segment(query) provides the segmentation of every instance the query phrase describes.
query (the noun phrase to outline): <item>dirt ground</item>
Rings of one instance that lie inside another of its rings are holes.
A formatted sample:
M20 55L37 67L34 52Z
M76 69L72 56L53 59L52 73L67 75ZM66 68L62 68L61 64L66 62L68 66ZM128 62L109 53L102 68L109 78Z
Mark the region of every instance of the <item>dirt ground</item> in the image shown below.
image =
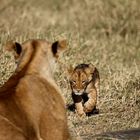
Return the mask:
M55 78L58 84L61 88L67 104L71 104L72 103L70 87L69 88L68 76L66 68L71 65L75 66L80 63L93 63L99 70L101 79L100 94L98 97L98 107L100 111L99 114L93 115L89 117L79 118L75 113L68 110L67 112L69 128L72 136L85 140L92 140L93 135L111 131L124 130L140 127L140 7L140 0L134 0L83 0L79 1L73 0L32 0L28 1L24 0L1 0L0 3L0 85L2 85L11 75L15 69L13 57L9 54L4 53L2 50L3 45L6 41L13 40L21 43L27 39L38 38L45 39L52 41L64 38L68 40L68 49L60 60L62 63L58 68L55 74Z

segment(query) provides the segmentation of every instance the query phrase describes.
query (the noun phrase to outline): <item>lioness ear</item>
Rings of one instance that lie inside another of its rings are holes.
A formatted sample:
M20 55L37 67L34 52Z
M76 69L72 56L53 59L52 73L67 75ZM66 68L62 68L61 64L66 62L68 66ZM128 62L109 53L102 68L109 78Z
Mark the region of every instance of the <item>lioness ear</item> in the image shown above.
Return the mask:
M14 54L15 58L19 57L20 53L21 55L22 49L22 48L20 44L16 42L8 41L10 42L7 42L5 46L5 50L12 52L14 52Z
M20 44L16 42L15 43L14 48L16 53L19 55L21 54L22 50L22 48Z
M59 53L65 49L66 49L67 45L67 44L66 40L60 40L62 41L57 41L52 44L52 51L53 55L57 58L59 57Z

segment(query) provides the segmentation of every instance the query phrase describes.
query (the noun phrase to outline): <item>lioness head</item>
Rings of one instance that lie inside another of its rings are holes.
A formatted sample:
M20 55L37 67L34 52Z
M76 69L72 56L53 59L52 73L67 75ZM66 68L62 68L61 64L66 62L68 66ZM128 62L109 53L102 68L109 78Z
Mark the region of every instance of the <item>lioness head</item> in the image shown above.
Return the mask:
M66 48L66 40L57 41L53 43L50 43L45 40L41 40L37 39L39 40L31 40L27 41L22 44L21 44L17 42L8 42L5 46L5 50L6 50L13 53L14 56L16 61L15 61L17 65L16 72L17 73L23 70L27 72L26 70L27 67L30 67L30 71L28 71L29 74L32 71L36 72L39 68L39 71L46 73L47 71L51 72L55 69L54 66L54 65L58 58L60 53ZM47 65L44 66L44 63L45 65L47 61ZM36 63L37 67L35 65Z
M50 43L45 40L37 39L35 40L29 40L21 44L17 42L11 42L11 41L7 43L6 44L4 47L5 50L13 54L15 58L15 60L16 68L14 73L4 85L5 86L1 87L0 92L2 92L8 89L9 88L16 86L18 82L18 78L19 79L25 75L28 74L35 74L40 76L46 79L47 78L49 79L50 76L52 76L52 73L55 69L55 63L57 60L62 51L66 48L66 40L57 41L53 43Z
M76 67L74 68L71 67L69 70L70 76L70 83L72 91L77 95L79 95L83 94L88 84L92 78L92 74L94 70L94 66L91 64L81 64Z

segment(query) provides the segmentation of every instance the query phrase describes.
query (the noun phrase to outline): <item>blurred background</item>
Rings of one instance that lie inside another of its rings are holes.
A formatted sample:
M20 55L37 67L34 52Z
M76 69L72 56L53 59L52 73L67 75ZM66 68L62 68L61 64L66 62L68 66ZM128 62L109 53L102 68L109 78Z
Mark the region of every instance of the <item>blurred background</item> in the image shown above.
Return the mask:
M98 95L98 107L100 111L99 115L95 115L82 119L80 119L72 112L67 111L70 131L74 137L80 137L87 140L90 140L93 135L109 131L123 130L131 128L136 128L140 127L140 7L140 0L62 0L6 0L0 0L0 85L2 85L11 75L15 69L13 57L9 54L3 52L2 49L6 41L11 40L17 41L21 43L28 39L37 38L46 39L49 41L66 38L68 42L68 48L61 60L61 61L67 68L71 64L74 66L80 63L93 63L99 69L101 80L100 95ZM58 84L61 88L67 104L72 103L67 73L62 64L60 66L55 74L55 78Z

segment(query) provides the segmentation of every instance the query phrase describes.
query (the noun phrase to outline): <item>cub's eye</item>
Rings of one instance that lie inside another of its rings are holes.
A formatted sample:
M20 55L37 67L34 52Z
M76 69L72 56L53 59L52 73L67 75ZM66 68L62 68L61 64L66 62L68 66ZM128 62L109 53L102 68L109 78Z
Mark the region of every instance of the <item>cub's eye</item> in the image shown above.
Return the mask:
M72 81L75 85L76 81L75 80Z
M74 80L69 81L73 84L76 84L76 81Z
M82 84L85 84L86 82L86 80L84 80L83 79Z

